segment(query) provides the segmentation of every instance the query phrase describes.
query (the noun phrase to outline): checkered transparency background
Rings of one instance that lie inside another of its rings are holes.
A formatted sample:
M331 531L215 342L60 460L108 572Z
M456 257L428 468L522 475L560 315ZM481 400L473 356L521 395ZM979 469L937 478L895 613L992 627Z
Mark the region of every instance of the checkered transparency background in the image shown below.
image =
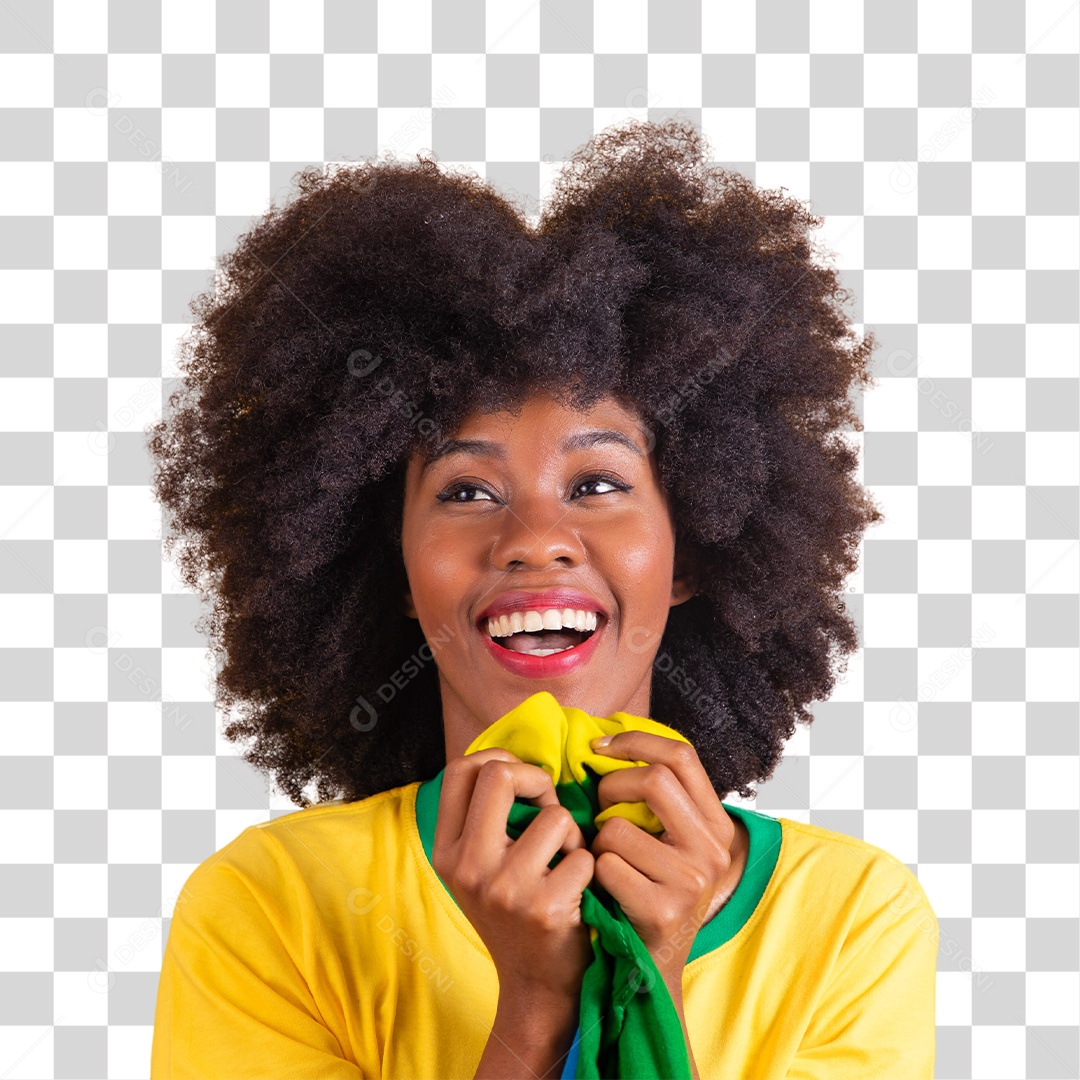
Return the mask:
M188 327L188 299L208 285L216 260L308 163L432 150L445 165L487 174L534 216L562 159L597 131L628 116L686 115L702 127L718 162L809 201L853 299L854 318L876 332L875 385L860 402L865 478L887 517L868 534L849 598L864 644L810 729L799 728L782 765L750 806L870 840L915 870L939 917L937 1077L1076 1077L1080 1071L1078 925L1078 465L1080 22L1075 1L719 3L636 0L307 4L250 0L0 0L0 559L3 756L0 762L0 1077L147 1077L159 962L177 894L192 869L249 825L295 809L221 739L210 688L212 661L193 624L204 610L161 556L162 510L151 498L145 435L176 380L175 343Z

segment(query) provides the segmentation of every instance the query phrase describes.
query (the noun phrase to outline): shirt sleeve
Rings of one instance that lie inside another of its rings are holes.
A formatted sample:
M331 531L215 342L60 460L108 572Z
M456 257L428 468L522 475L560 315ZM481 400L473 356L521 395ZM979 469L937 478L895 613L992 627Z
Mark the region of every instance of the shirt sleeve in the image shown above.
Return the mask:
M170 925L157 994L151 1057L151 1080L239 1080L272 1076L285 1080L363 1080L358 1065L348 1060L341 1044L321 1015L319 1004L301 970L305 946L289 882L253 881L226 860L205 863L194 871L183 888Z
M935 1055L935 998L939 929L936 916L917 878L911 874L911 884L884 904L860 931L854 948L840 953L835 974L824 991L786 1075L786 1080L862 1080L872 1077L890 1077L899 1080L933 1080Z

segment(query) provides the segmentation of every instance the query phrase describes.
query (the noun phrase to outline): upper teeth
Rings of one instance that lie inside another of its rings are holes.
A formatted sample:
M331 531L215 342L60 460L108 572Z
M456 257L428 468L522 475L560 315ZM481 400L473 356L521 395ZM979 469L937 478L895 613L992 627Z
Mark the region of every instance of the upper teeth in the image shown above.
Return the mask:
M487 628L489 635L493 637L509 636L522 631L532 632L546 629L557 630L566 627L581 631L595 630L597 626L597 613L572 609L549 609L544 611L531 610L524 612L517 612L488 619Z

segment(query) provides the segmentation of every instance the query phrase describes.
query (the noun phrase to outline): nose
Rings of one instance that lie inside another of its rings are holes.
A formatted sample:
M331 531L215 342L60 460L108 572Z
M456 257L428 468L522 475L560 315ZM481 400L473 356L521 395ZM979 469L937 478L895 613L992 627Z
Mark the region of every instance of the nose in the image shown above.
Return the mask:
M584 559L582 543L574 528L567 508L558 501L530 500L508 508L508 513L501 515L491 553L492 564L502 571L519 567L542 569L548 567L554 562L564 566L576 565Z

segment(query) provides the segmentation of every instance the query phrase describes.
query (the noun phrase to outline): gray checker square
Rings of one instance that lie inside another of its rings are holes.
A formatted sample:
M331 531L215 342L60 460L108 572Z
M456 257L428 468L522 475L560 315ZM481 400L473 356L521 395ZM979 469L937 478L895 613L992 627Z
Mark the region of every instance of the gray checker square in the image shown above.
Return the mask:
M972 743L971 702L949 702L925 701L918 704L918 755L930 755L963 756L970 755Z
M162 171L162 215L211 215L215 213L216 199L216 166L214 162L172 162L168 168Z
M872 485L917 485L917 432L866 432L864 436L864 478L866 483Z
M143 108L109 107L108 112L108 161L159 161L162 156L162 121L160 108Z
M107 920L103 918L54 918L54 971L86 971L101 970L108 954L107 939Z
M1022 864L973 864L972 869L972 917L1024 917L1026 909L1026 867Z
M1023 108L987 107L973 111L971 121L972 157L974 161L1023 161L1025 157L1025 112Z
M432 51L436 53L483 53L487 50L486 33L486 0L459 0L453 5L431 4L431 33ZM371 4L366 6L354 4L354 0L325 0L326 51L375 52L377 43L377 5ZM335 45L329 33L333 24L336 36L343 36L352 42L347 50Z
M942 485L938 486L920 486L918 493L918 539L970 539L972 531L972 503L970 487Z
M160 356L161 348L161 328L154 324L128 324L110 323L108 330L108 360L110 377L159 377L162 369Z
M799 0L759 0L754 6L756 13L756 50L762 53L809 53L810 27L810 17L809 6Z
M133 972L117 971L112 973L115 979L108 995L108 1025L128 1025L153 1026L157 988L160 976L158 972Z
M432 101L432 54L403 54L381 53L377 57L378 73L377 78L379 107L399 107L430 106Z
M597 107L627 107L628 102L647 88L647 57L640 54L598 54L594 68L593 96ZM702 82L704 87L708 79L708 72L711 66L707 61L716 60L716 56L702 56ZM491 86L491 61L498 57L488 56L488 86ZM509 96L512 88L506 86L504 93ZM520 91L514 91L524 96Z
M864 220L864 260L866 269L915 269L917 265L917 218L912 215L881 216L869 215Z
M44 755L9 756L0 758L0 808L17 810L30 809L50 809L53 799L53 772L52 759Z
M1026 369L1026 348L1025 327L1021 324L974 324L972 328L972 372L974 377L1023 377Z
M887 324L877 323L869 327L875 337L875 347L872 372L875 378L912 378L916 376L919 362L918 355L917 327L913 324Z
M185 702L167 701L162 704L162 747L164 756L213 755L215 750L216 713L212 702Z
M1080 213L1080 162L1025 162L1026 196L1025 212L1029 215L1067 215Z
M270 91L269 95L270 107L320 107L323 103L323 54L288 54L272 53L269 57Z
M57 485L54 489L54 539L105 539L107 535L107 487L75 486Z
M1074 810L1030 809L1025 811L1026 834L1025 854L1027 863L1052 864L1076 864L1078 844L1080 844L1080 815Z
M895 701L899 700L914 701L917 697L917 648L893 648L871 647L864 650L864 695L866 701Z
M1076 594L1046 594L1030 593L1025 596L1026 608L1026 646L1031 647L1072 648L1080 647L1080 597Z
M702 102L704 107L749 107L756 103L756 56L752 53L737 54L717 53L707 53L702 55ZM647 57L640 57L642 72L647 70ZM643 79L638 85L646 86L647 82ZM598 106L605 103L597 101Z
M755 110L757 159L761 161L809 161L809 155L810 136L809 108L759 108Z
M909 594L917 592L917 540L887 540L867 539L864 544L864 593L900 593Z
M161 809L162 771L162 758L155 756L132 755L123 757L111 756L108 760L108 805L110 809Z
M145 438L141 432L115 432L108 465L108 481L110 485L148 485L152 477L152 466L145 443Z
M54 862L58 864L75 863L88 863L99 864L107 862L107 810L55 810L54 815Z
M56 1080L104 1080L108 1075L108 1060L107 1044L108 1030L106 1026L81 1026L57 1025L52 1030L54 1073Z
M104 594L86 593L54 594L54 646L58 648L76 648L99 647L106 641L108 617L108 598Z
M54 103L56 107L85 109L91 103L100 107L106 101L102 90L108 85L107 66L107 55L86 53L82 54L56 54L53 70ZM97 91L91 102L91 93ZM3 47L7 50L6 40Z
M1023 539L974 539L972 545L972 593L1021 593L1025 591L1025 547Z
M972 439L972 482L976 485L1018 485L1025 483L1026 467L1026 437L1024 432L982 432L979 439Z
M214 107L216 99L216 68L214 54L165 54L162 58L162 102L164 107Z
M476 161L484 159L486 155L486 135L485 110L480 108L446 108L434 113L432 117L432 150L441 160Z
M327 161L347 160L352 161L375 156L377 152L377 111L371 108L325 108L323 112L324 152Z
M972 51L976 53L1021 53L1026 51L1024 0L981 0L971 6Z
M86 269L82 270L54 270L53 275L54 301L54 321L58 323L107 323L107 270Z
M1041 917L1031 917L1026 920L1026 971L1060 971L1075 972L1080 970L1080 921L1075 918Z
M1014 972L994 971L985 973L990 976L984 980L980 991L976 992L973 983L971 1020L974 1025L1003 1025L1008 1026L1023 1025L1025 1021L1025 972ZM1036 1073L1040 1077L1046 1074Z
M110 216L108 220L108 269L160 269L162 262L162 220L160 216L142 215Z
M107 213L107 162L56 162L54 166L54 212L58 215L103 215Z
M1080 271L1063 269L1039 270L1031 269L1026 271L1026 320L1032 323L1080 322Z
M701 0L670 0L662 5L648 4L648 26L647 51L651 53L700 53L702 46L701 23ZM583 10L591 10L591 5L581 5ZM762 47L759 38L758 47Z
M216 4L216 52L221 53L268 53L270 47L269 0L219 0Z
M917 158L917 115L915 110L908 108L884 108L877 107L864 109L864 161L897 161L914 162Z
M5 0L0 6L0 39L3 43L3 53L49 53L53 51L53 5L36 0Z
M216 112L217 127L216 132L216 157L218 161L269 161L270 115L266 108L218 108Z
M920 863L956 863L967 864L971 862L972 826L970 810L924 809L918 812L918 854Z
M972 170L970 162L921 162L916 163L918 187L918 215L970 215L972 211Z
M1026 243L1025 218L1019 215L1011 216L973 216L972 221L972 269L1024 269L1026 258Z
M105 756L107 752L107 706L105 702L57 702L54 711L54 750L57 755L92 755Z
M817 214L862 215L864 206L864 193L863 170L861 163L837 162L810 162L810 200L813 206L813 212Z
M759 786L755 803L755 808L767 813L769 809L786 808L806 809L809 805L810 791L809 768L809 757L805 755L789 755L784 756L768 780Z
M869 4L864 6L864 53L917 53L917 0L895 0L888 4Z
M161 5L140 0L108 0L108 49L110 53L160 53L162 49L162 20Z
M945 107L969 105L971 101L972 61L970 54L921 53L918 57L918 107Z
M539 146L541 158L546 161L557 162L563 161L580 146L589 140L592 134L592 108L545 108L540 110ZM483 138L483 116L480 120L480 137ZM480 110L468 110L475 113Z
M544 53L593 53L593 15L591 5L585 5L573 0L545 0L539 11L539 52ZM678 18L678 4L674 4L674 17ZM695 51L700 51L700 38Z
M972 656L971 681L973 701L1025 701L1025 650L1021 648L1003 648L981 647L971 650Z
M97 431L107 429L107 382L106 378L86 377L65 377L54 380L54 422L56 431Z
M53 913L54 870L52 864L19 864L5 863L5 889L0 891L0 917L51 917Z
M238 757L220 757L216 758L216 799L215 804L218 809L250 809L263 810L269 807L269 790L266 777L254 769L249 763Z
M162 323L190 323L192 319L190 305L195 295L207 291L212 291L213 281L213 271L198 269L187 269L181 270L167 269L162 272Z
M815 53L810 55L810 73L809 96L810 107L861 107L864 99L864 58L862 54L823 54Z
M1078 1043L1076 1026L1038 1026L1029 1024L1026 1028L1026 1045L1025 1076L1030 1077L1067 1078L1076 1077L1080 1072L1080 1047Z
M158 864L121 864L113 863L108 866L108 913L110 917L157 917L161 915L162 901L161 870Z
M486 56L486 102L503 107L539 107L540 89L539 54L495 54ZM610 57L594 66L596 81L602 76L611 80L619 65L624 68L639 66L625 61L640 61L641 72L644 76L644 57ZM610 95L618 99L611 104L623 105L630 89L643 87L647 84L643 78L625 87L620 96L617 90Z
M1065 431L1074 432L1080 430L1080 378L1035 378L1026 379L1026 429L1030 431Z
M109 700L149 702L160 699L161 681L161 650L149 648L111 647L109 651ZM130 553L128 559L143 556L142 547L150 548L138 541L110 541L110 564L113 560L112 548L119 543L125 543ZM127 589L113 586L111 566L109 592L142 592L147 590ZM117 560L122 561L124 556L118 553Z
M1075 108L1080 106L1080 56L1074 53L1042 54L1033 51L1026 56L1026 88L1025 105L1032 107L1056 107Z
M917 805L918 778L917 771L917 758L913 756L870 756L863 758L864 784L864 809L906 809Z
M162 863L187 863L198 864L213 854L216 849L215 834L215 814L213 810L162 810Z
M1080 522L1078 499L1080 493L1076 486L1029 486L1026 490L1026 534L1028 539L1076 539Z
M1080 702L1028 702L1026 712L1026 751L1028 755L1066 755L1075 756L1080 754Z
M813 754L828 755L862 756L864 748L863 723L863 706L861 702L819 702L812 703L810 709L814 718L810 731L810 743Z
M53 138L54 116L52 108L23 108L5 107L0 110L0 161L51 161L53 157Z
M921 593L918 597L918 646L926 648L971 645L972 600L970 594L935 594Z
M942 269L922 269L918 275L918 310L920 322L945 323L970 323L972 303L971 272L966 270Z
M1017 756L973 756L972 761L972 810L1024 809L1026 800L1025 757Z

